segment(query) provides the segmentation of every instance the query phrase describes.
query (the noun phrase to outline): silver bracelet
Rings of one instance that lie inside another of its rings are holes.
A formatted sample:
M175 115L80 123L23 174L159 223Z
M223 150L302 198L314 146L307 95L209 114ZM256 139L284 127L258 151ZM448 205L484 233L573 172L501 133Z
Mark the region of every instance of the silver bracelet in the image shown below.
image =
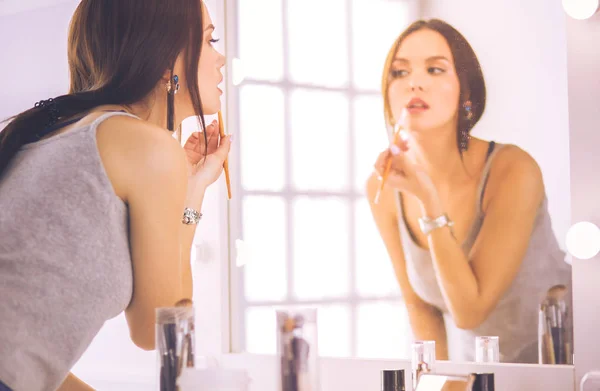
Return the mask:
M186 207L183 214L182 223L187 225L196 224L199 222L203 215L199 212L191 208Z
M452 230L452 226L454 225L454 222L450 220L446 214L444 214L434 219L426 217L419 218L419 225L423 234L428 235L432 231L438 228L441 228L446 226L450 227L452 234L454 234Z

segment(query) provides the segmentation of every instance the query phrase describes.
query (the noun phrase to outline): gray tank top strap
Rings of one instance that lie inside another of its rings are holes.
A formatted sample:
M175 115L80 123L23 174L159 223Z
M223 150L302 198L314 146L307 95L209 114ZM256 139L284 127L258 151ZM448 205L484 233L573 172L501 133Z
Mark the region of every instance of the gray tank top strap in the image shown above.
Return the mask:
M481 178L477 191L477 202L476 206L478 215L482 211L482 207L483 199L489 176L492 166L494 158L497 154L504 146L504 144L500 144L493 141L491 141L486 160L484 167L482 171Z
M126 116L142 120L138 116L122 111L108 111L96 118L89 127L89 129L95 131L96 128L104 121L109 118L116 116Z

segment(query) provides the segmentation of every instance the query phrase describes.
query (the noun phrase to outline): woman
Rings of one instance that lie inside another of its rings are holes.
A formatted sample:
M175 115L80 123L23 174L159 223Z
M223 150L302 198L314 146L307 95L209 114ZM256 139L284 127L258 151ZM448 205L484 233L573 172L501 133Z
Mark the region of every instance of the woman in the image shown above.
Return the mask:
M187 116L202 116L220 111L220 81L224 58L213 46L211 18L200 0L138 0L120 1L82 0L72 19L69 40L69 62L71 69L71 93L41 103L14 118L0 134L0 280L0 390L56 390L87 390L91 388L68 373L106 321L125 310L132 341L142 349L154 349L154 320L156 307L172 306L181 299L192 298L190 253L196 225L201 217L204 192L219 176L230 147L230 137L219 139L214 123L207 127L202 139L195 133L182 149L171 133Z
M383 75L384 112L388 128L403 127L402 137L380 155L375 165L376 173L367 181L372 213L391 259L407 307L413 335L419 340L436 340L437 358L474 361L475 337L479 335L499 336L501 362L537 362L537 316L540 303L551 286L561 283L570 286L570 269L552 231L541 171L533 158L517 146L499 144L471 137L469 132L481 117L485 108L486 91L482 71L472 48L461 34L445 22L436 19L416 22L400 35L389 52ZM374 201L389 160L391 168L378 202Z

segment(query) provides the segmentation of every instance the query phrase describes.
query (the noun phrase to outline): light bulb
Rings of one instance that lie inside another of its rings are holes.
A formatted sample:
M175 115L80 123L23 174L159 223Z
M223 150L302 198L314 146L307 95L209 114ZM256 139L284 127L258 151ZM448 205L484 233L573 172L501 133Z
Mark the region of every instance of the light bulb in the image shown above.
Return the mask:
M600 4L600 0L562 0L563 8L567 14L571 17L575 19L581 20L589 18L595 14L598 9Z
M590 222L579 222L575 224L567 231L566 242L567 249L572 256L579 259L589 259L595 257L600 251L600 229L594 224Z

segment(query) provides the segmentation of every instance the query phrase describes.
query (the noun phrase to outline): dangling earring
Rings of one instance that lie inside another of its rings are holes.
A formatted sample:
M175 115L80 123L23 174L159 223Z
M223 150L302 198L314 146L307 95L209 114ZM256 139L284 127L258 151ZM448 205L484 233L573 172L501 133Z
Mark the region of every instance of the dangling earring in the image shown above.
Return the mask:
M459 147L461 153L467 150L469 142L470 136L466 129L459 130ZM465 116L468 121L471 121L473 117L472 104L471 100L468 100L463 104L466 114Z
M173 132L174 128L174 95L178 92L180 87L178 75L174 75L171 80L166 83L167 91L167 129Z
M472 102L469 100L467 100L463 105L466 112L466 116L467 120L471 120L473 117L472 106Z
M461 153L467 150L470 138L470 136L466 130L461 130L459 133L460 137L459 144L460 151Z
M170 95L170 93L177 94L180 88L179 79L178 75L174 75L171 82L171 80L170 80L166 83L167 89L167 91ZM173 86L174 84L175 88L173 90Z

